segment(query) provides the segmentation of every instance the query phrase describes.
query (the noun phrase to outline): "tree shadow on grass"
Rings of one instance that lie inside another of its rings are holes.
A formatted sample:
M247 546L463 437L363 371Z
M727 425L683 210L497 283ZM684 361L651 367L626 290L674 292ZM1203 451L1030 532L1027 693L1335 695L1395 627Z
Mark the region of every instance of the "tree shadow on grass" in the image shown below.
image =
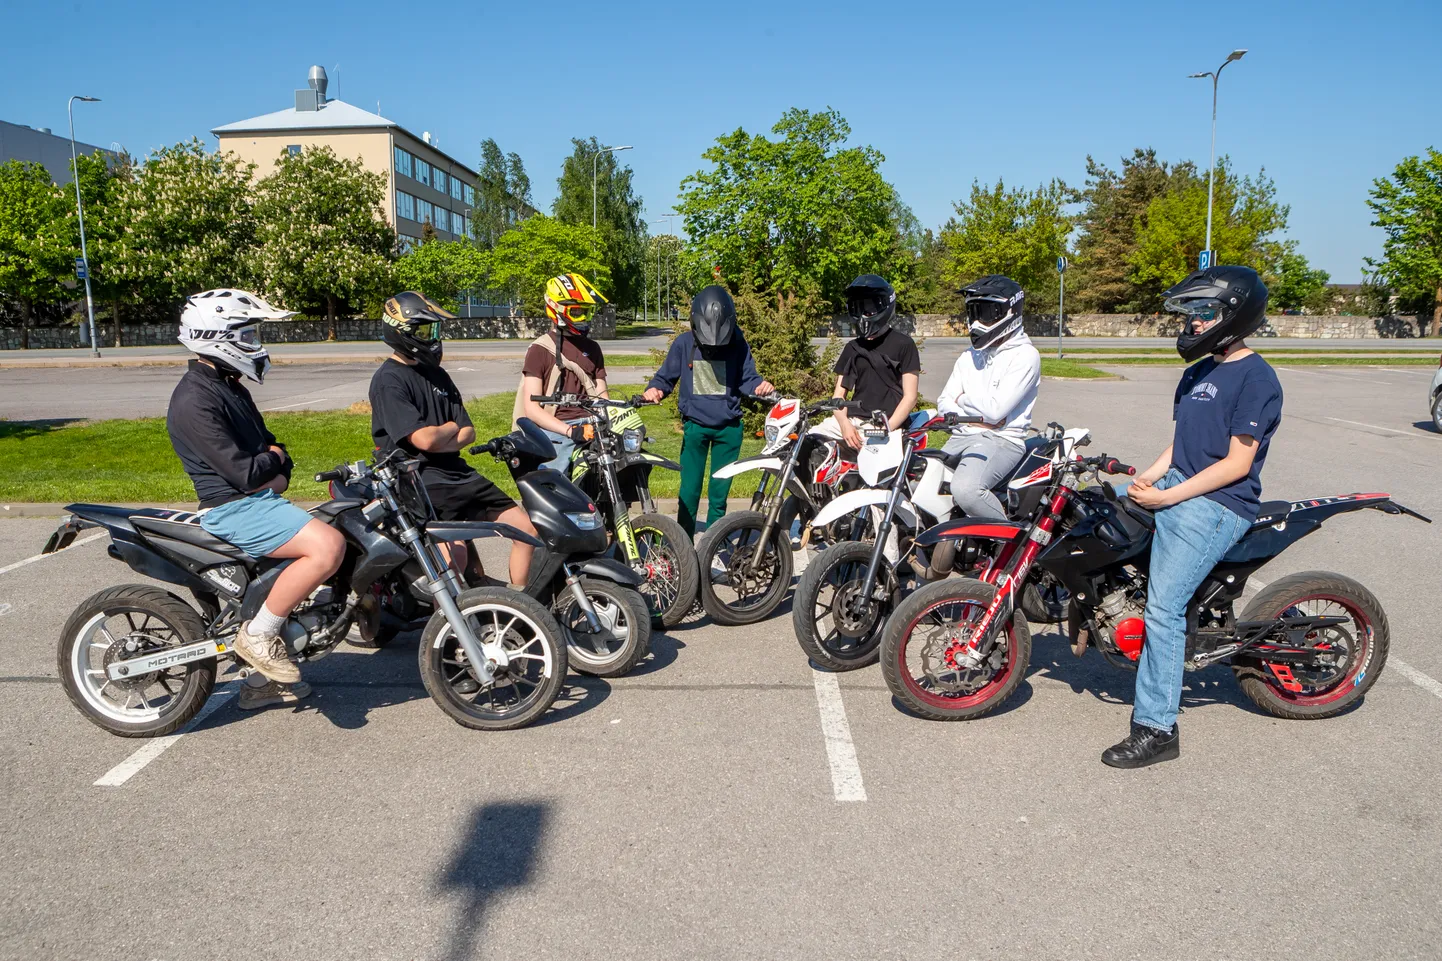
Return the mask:
M10 439L27 440L59 430L71 424L82 422L84 418L58 418L26 421L12 421L0 419L0 440Z
M456 920L443 957L450 961L478 957L485 945L476 943L484 927L486 910L494 896L527 886L532 880L542 839L550 816L549 804L539 801L487 803L478 807L472 812L462 843L436 881L441 892L459 892Z

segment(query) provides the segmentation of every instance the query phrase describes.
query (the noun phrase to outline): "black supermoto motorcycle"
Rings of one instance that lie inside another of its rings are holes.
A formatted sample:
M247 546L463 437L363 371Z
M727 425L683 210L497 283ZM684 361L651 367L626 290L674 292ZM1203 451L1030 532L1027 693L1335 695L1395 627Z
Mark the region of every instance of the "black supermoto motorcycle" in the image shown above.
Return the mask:
M1134 474L1135 469L1104 455L1070 460L1055 474L1043 509L1031 523L963 520L943 523L917 537L917 544L991 542L990 559L978 578L951 578L919 589L899 604L885 627L880 656L887 687L907 708L930 720L959 720L979 717L999 707L1016 689L1027 671L1031 638L1025 618L1016 610L1018 593L1040 571L1050 572L1070 591L1069 633L1077 656L1093 645L1114 665L1134 669L1146 639L1143 620L1154 515L1104 483L1083 488L1083 475ZM1253 572L1336 514L1368 508L1430 520L1381 493L1356 493L1292 502L1266 501L1252 526L1206 577L1188 605L1185 665L1191 671L1219 662L1229 663L1245 695L1261 710L1281 718L1303 719L1332 717L1359 701L1380 676L1388 654L1389 628L1381 604L1363 585L1338 573L1312 571L1284 576L1258 592L1239 617L1233 610Z
M418 653L423 684L439 707L464 727L489 730L518 728L533 722L555 702L567 672L567 653L554 617L535 599L501 587L464 589L437 552L436 542L498 536L536 543L506 524L433 522L418 473L419 462L396 453L369 466L361 462L316 475L316 481L365 482L374 499L335 499L312 510L314 517L337 528L345 536L345 556L339 571L291 614L280 631L292 656L305 663L327 655L346 637L361 601L380 579L394 579L435 611L426 625ZM93 723L120 736L149 737L172 733L194 717L210 696L221 661L235 658L228 645L241 624L256 613L288 560L252 557L204 530L195 512L71 504L68 517L46 543L44 554L66 548L82 528L101 527L111 535L108 553L140 574L188 589L197 606L168 590L138 583L106 588L82 602L66 623L58 646L58 669L69 700Z

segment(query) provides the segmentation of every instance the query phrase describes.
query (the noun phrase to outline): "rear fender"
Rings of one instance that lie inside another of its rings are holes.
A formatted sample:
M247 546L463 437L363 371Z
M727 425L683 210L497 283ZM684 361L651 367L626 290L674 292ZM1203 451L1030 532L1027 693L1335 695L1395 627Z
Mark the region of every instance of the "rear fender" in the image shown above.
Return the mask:
M928 547L942 540L978 539L1005 542L1013 540L1025 533L1026 527L1007 521L963 519L953 521L945 521L921 533L915 540L917 546Z
M764 456L738 460L715 471L712 476L718 479L724 479L731 478L748 471L757 469L779 472L784 468L782 462L778 457Z

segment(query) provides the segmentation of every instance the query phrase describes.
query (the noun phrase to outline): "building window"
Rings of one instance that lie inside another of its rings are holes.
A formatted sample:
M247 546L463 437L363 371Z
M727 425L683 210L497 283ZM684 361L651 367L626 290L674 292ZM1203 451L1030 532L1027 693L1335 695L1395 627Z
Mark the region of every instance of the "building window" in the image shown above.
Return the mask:
M415 157L414 166L414 179L423 184L430 185L431 181L431 167L427 162Z
M463 192L461 182L453 176L451 179L450 190L450 194L453 199L459 200L463 200Z
M396 147L394 153L394 161L397 174L403 174L408 177L412 177L412 156L403 149Z
M464 185L463 190L464 195L463 199L465 204L473 207L475 203L474 198L474 191L471 185Z
M432 186L438 191L444 194L447 190L447 175L437 167L433 172Z
M453 221L459 220L459 230L453 231L467 238L473 238L469 218L467 214L453 214Z
M401 253L407 253L419 244L419 239L405 234L400 234L398 237L398 243Z
M434 211L435 219L435 226L438 230L447 231L451 231L451 226L449 212L446 208L436 207Z
M291 144L286 146L286 149L289 155L294 156L299 156L302 151L302 146L298 144Z
M414 218L419 222L423 223L428 222L434 223L434 218L433 205L429 202L416 197L415 203L417 216Z
M416 220L415 202L415 198L411 195L407 193L397 191L397 217L412 220Z

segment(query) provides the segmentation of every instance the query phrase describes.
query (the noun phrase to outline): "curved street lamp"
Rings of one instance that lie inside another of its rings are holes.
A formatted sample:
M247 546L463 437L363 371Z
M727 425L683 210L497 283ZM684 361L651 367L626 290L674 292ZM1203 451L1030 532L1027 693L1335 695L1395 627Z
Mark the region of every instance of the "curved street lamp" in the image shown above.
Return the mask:
M1239 60L1247 53L1247 48L1235 49L1215 71L1190 74L1188 78L1199 78L1210 77L1213 81L1212 139L1211 144L1211 163L1209 167L1208 208L1206 235L1206 248L1209 260L1208 266L1215 266L1211 263L1212 255L1211 237L1212 227L1213 183L1215 167L1215 149L1217 90L1220 73L1228 63Z
M72 171L75 187L80 240L82 251L81 261L83 269L92 356L96 358L100 357L96 332L83 215L83 205L81 197L73 118L73 103L77 100L84 102L100 102L99 98L76 95L69 98L67 106L72 154ZM119 322L117 316L116 321L117 327Z
M597 194L596 190L597 172L597 162L602 154L610 152L616 152L633 149L632 145L623 145L621 146L602 146L593 156L593 254L595 253L597 221Z

